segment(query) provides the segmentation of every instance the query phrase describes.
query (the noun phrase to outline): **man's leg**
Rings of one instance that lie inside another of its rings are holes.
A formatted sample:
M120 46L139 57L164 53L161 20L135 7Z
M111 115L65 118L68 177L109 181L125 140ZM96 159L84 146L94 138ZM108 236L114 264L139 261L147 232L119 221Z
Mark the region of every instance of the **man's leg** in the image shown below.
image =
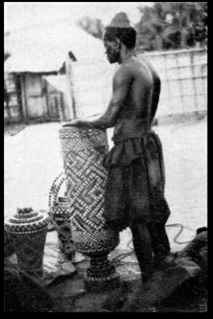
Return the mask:
M152 253L152 244L151 239L148 228L146 223L141 223L141 222L131 226L131 229L133 238L133 242L135 253L139 263L140 269L141 269L143 282L146 282L151 276L153 271L152 266L153 262Z
M151 223L148 226L151 238L153 251L155 255L155 260L156 266L160 265L165 259L165 257L169 254L170 250L170 246L168 237L166 233L165 226L163 223L155 222Z

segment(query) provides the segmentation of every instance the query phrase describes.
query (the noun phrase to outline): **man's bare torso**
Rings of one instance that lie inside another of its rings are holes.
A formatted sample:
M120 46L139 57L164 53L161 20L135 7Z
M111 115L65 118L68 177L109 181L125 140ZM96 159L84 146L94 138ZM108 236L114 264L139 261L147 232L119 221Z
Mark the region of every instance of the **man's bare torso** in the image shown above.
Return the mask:
M129 84L126 89L127 91L126 98L120 111L115 125L114 134L124 134L130 131L140 132L141 123L148 123L148 130L150 127L156 111L160 93L159 80L157 74L151 65L144 59L139 61L136 57L131 57L128 61L124 62L116 73L114 77L116 81L116 77L124 76L128 77ZM122 68L125 68L125 72L122 72Z
M140 59L140 62L135 56L130 56L123 61L120 67L115 74L113 78L113 95L105 112L99 116L83 119L77 119L63 125L66 126L75 126L87 128L91 128L106 129L110 127L114 127L114 135L132 135L136 136L141 135L144 131L149 131L157 109L160 91L160 80L157 74L149 62L144 59Z

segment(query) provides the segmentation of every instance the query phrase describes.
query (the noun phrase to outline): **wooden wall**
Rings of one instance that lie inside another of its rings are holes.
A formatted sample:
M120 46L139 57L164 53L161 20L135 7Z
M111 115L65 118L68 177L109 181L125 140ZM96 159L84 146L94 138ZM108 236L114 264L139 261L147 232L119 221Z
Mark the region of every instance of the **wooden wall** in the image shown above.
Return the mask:
M5 84L9 97L9 102L7 107L5 100L4 107L4 119L5 123L12 122L12 123L19 122L35 122L58 121L60 120L60 112L63 107L63 93L59 91L42 78L42 74L30 73L23 73L19 75L13 73L5 75Z

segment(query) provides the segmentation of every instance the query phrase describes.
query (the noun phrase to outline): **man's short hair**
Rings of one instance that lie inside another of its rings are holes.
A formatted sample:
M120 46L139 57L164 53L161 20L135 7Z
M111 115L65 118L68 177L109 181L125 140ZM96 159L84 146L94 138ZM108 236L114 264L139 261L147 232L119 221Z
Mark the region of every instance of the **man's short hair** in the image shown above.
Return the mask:
M104 39L104 40L113 41L117 38L124 44L127 48L132 49L134 48L136 43L136 39L137 33L135 29L131 27L129 28L121 28L111 27L109 26L105 28Z

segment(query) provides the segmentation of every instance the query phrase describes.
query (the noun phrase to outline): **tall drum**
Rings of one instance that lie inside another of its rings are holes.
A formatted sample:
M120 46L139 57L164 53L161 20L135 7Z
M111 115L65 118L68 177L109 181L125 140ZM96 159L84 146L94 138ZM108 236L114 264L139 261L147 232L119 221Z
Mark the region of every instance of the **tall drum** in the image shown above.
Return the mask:
M119 286L119 278L113 266L106 256L119 244L119 233L105 228L105 220L103 216L104 208L104 196L107 173L102 164L104 156L108 150L107 136L105 131L94 129L81 129L74 127L67 127L60 129L59 134L61 143L67 188L67 194L70 206L72 235L77 251L87 255L91 258L90 267L86 272L85 283L88 290L93 291L99 291Z

